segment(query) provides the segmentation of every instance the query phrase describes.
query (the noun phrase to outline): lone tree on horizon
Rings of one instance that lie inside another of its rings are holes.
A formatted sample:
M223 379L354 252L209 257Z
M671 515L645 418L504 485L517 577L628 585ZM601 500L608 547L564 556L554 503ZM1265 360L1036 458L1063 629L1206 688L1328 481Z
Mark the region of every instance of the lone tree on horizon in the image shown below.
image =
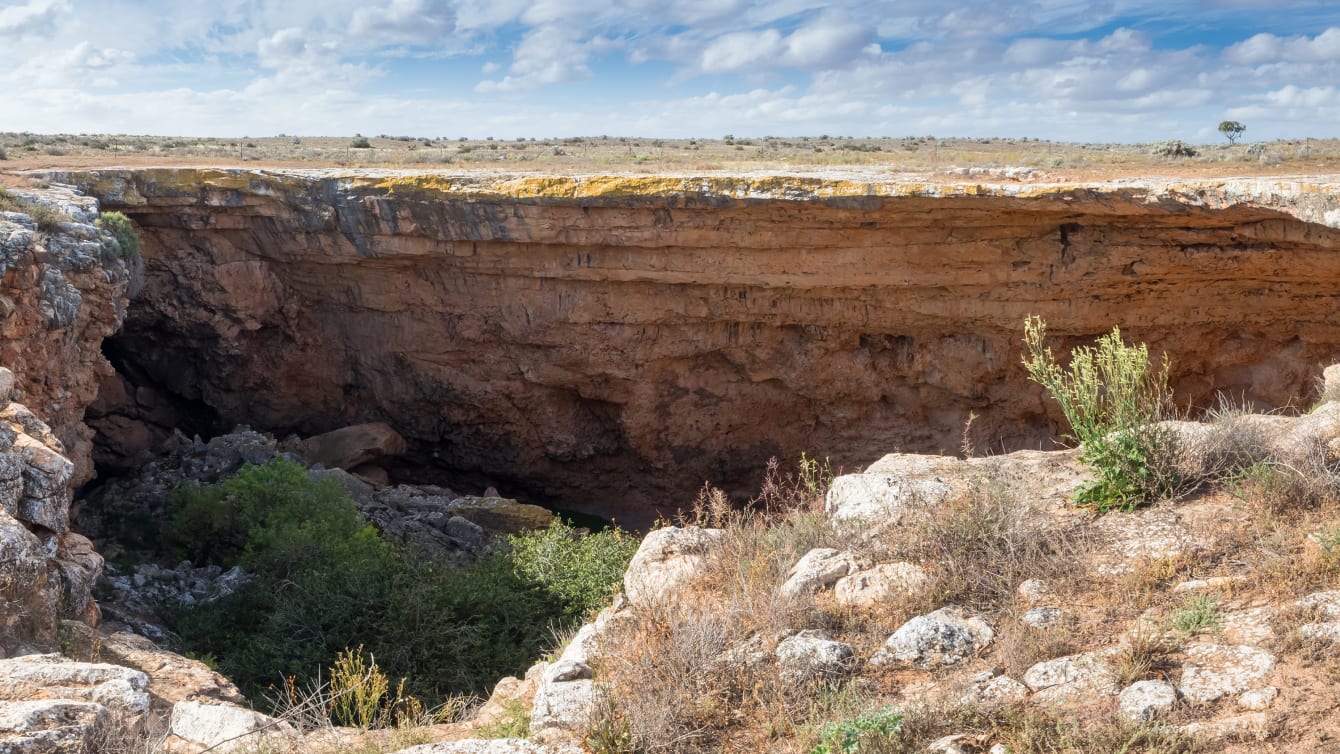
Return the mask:
M1246 126L1240 122L1235 121L1225 120L1219 124L1218 129L1229 141L1230 145L1235 144L1237 140L1245 130Z

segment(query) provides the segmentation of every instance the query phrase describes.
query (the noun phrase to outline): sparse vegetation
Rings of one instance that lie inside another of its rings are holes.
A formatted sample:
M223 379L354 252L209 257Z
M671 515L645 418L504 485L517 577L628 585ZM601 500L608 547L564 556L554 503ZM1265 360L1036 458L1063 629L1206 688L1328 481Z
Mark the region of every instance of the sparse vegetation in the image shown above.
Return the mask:
M29 216L37 226L39 230L50 233L59 230L62 223L70 222L71 218L57 206L36 201L12 194L0 188L0 211L7 211L21 213Z
M1039 317L1030 317L1025 323L1026 356L1023 363L1031 379L1044 387L1060 406L1071 428L1070 438L1082 446L1081 460L1099 476L1079 489L1076 502L1100 512L1116 509L1129 511L1138 505L1175 493L1181 485L1178 439L1172 432L1157 423L1164 418L1171 401L1166 356L1160 366L1152 363L1146 345L1125 345L1118 328L1098 339L1096 346L1082 346L1071 351L1069 367L1062 367L1045 343L1046 325Z
M1179 140L1170 140L1156 143L1151 150L1151 154L1159 157L1174 158L1188 158L1197 156L1197 150L1191 146Z

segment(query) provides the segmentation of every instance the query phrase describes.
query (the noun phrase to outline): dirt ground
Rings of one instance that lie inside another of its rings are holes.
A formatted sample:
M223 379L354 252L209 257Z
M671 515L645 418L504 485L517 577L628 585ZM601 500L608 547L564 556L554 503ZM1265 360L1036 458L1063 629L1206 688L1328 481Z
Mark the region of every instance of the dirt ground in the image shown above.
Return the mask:
M891 178L898 174L914 174L918 179L991 181L1074 182L1143 178L1207 178L1276 175L1306 176L1340 173L1340 139L1315 139L1237 144L1192 145L1195 156L1171 157L1155 156L1156 144L1073 144L1024 139L851 138L826 136L668 140L607 136L515 141L396 137L322 137L207 138L0 133L0 174L27 170L126 167L382 168L518 174L675 174L734 173L768 171L807 173L850 170Z

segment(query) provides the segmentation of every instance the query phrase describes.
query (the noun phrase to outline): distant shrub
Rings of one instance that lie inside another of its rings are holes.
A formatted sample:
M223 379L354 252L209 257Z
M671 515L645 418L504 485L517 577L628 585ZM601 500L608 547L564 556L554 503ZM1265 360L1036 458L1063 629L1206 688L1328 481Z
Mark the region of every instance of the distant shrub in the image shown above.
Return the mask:
M1151 153L1156 156L1177 158L1180 157L1192 157L1196 156L1197 152L1193 147L1179 140L1171 140L1157 143L1151 148Z
M138 257L140 253L140 245L138 236L129 218L121 212L103 212L95 222L96 226L109 231L115 240L119 256L124 259L130 260Z
M0 161L8 160L8 155L6 151L3 147L0 147Z
M1098 478L1082 486L1077 495L1078 504L1102 512L1112 509L1130 510L1140 504L1171 493L1181 484L1175 467L1179 450L1175 434L1159 426L1171 402L1167 359L1155 367L1144 344L1129 346L1124 343L1118 328L1098 339L1095 347L1079 347L1072 352L1069 367L1064 369L1045 345L1046 325L1036 316L1025 321L1026 357L1023 361L1031 379L1044 387L1052 398L1059 403L1071 427L1071 438L1082 444L1081 460L1098 474Z
M350 147L353 148L364 149L371 148L372 146L368 138L358 135L353 138L350 143Z

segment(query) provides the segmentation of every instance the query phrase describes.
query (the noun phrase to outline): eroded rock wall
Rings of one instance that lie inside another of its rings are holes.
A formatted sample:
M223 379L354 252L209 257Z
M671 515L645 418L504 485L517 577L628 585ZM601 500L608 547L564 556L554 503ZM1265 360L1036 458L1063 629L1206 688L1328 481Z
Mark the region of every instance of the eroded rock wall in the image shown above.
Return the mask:
M1205 407L1218 389L1267 407L1283 405L1310 391L1320 364L1340 358L1340 324L1333 311L1340 284L1340 184L1278 181L1031 186L940 185L818 178L481 178L425 174L180 170L87 172L67 178L134 218L144 233L147 282L113 348L132 361L143 385L118 388L129 400L102 413L124 423L174 401L269 430L314 432L363 421L388 421L410 441L414 461L509 483L515 492L637 520L685 504L704 479L747 485L771 455L794 458L803 450L853 467L888 450L955 451L970 413L978 452L1050 445L1059 417L1020 368L1021 323L1029 313L1045 317L1060 349L1121 324L1125 335L1171 354L1180 400Z
M122 258L110 235L93 225L100 211L95 199L77 193L67 186L58 186L8 191L18 207L35 206L62 213L45 229L28 214L20 211L0 212L0 365L11 369L17 377L16 395L47 422L75 465L74 484L82 484L93 477L92 431L84 422L85 409L97 396L101 381L113 373L101 350L103 339L119 330L128 304L126 295L138 261Z

